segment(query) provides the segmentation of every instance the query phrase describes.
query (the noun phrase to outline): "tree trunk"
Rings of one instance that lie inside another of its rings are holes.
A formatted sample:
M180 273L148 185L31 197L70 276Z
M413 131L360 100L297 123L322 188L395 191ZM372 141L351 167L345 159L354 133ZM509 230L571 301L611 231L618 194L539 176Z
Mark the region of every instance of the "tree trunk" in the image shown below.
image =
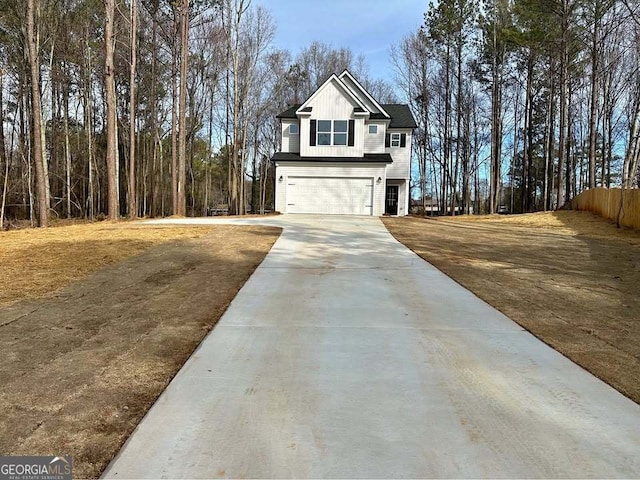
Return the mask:
M589 166L588 179L589 188L596 188L596 160L597 138L597 121L599 81L598 74L598 42L600 18L598 7L599 2L596 1L594 9L594 23L591 38L591 71L590 86L591 90L590 101L589 134L588 157Z
M640 85L638 91L633 93L637 96L633 101L633 108L629 120L629 132L628 143L623 161L622 174L622 188L631 188L636 174L638 159L640 152L640 92Z
M132 220L137 217L136 181L135 168L136 163L135 158L136 131L135 127L136 121L136 87L135 82L137 58L137 13L136 0L130 0L130 87L129 110L129 173L128 204L129 216Z
M32 185L31 180L32 176L30 134L26 132L29 127L26 123L26 112L28 109L28 94L26 90L28 82L26 71L20 77L18 88L18 113L20 129L19 133L18 152L18 156L20 160L22 184L22 196L23 214L30 219L31 226L33 226L34 212Z
M2 194L2 198L0 208L0 231L4 229L4 225L6 202L8 186L9 166L9 157L5 155L4 162L4 174Z
M172 61L172 75L171 79L172 85L172 100L171 123L171 170L172 214L177 216L178 212L178 164L177 159L178 155L177 138L178 135L177 130L178 117L177 108L178 99L177 84L178 70L177 63L178 65L177 51L174 51ZM175 40L173 45L176 45Z
M513 140L512 158L510 168L510 213L515 213L515 165L517 160L519 141L518 124L519 120L518 116L519 112L519 105L521 93L520 92L520 83L518 82L516 86L516 91L514 104Z
M471 116L468 111L464 122L463 141L462 177L462 183L461 214L469 214L470 194L470 168L471 148L470 143L471 125L470 126Z
M450 122L451 100L450 75L450 46L447 42L445 58L445 82L444 93L445 97L444 124L444 153L443 164L445 168L443 176L442 201L443 214L446 215L448 208L448 200L447 198L448 184L450 173L449 166L452 160L451 157L451 142Z
M181 9L180 64L179 114L178 149L178 168L177 191L177 209L176 214L182 216L186 216L186 89L188 54L189 47L188 42L189 18L189 0L181 0Z
M4 85L3 76L4 72L2 68L0 68L0 167L4 166L4 173L2 193L2 198L0 208L0 231L4 229L4 224L6 201L8 185L9 167L9 157L6 153L6 149L4 129L4 101L3 97L4 89ZM15 121L14 123L14 129L15 127Z
M58 143L60 108L60 89L56 82L59 75L57 65L54 61L54 42L51 42L49 63L50 105L51 118L49 124L49 162L54 173L49 175L50 197L56 199L61 197L60 157L58 149ZM54 200L53 204L49 201L50 209L55 212L57 206ZM46 135L43 141L43 148L47 150ZM43 118L43 130L47 129L46 122ZM43 98L47 95L43 92Z
M69 89L68 86L63 89L64 101L64 119L65 153L65 186L66 212L67 218L71 218L72 214L71 209L71 155L69 133Z
M462 52L463 43L462 36L463 33L461 29L458 33L459 36L456 41L457 72L456 99L456 158L454 168L454 173L452 185L452 196L451 207L452 215L456 216L456 211L458 204L457 187L458 189L458 176L462 157L464 156L463 151L463 146L461 137L462 133L462 102L463 98L462 85L462 67L463 63Z
M422 127L419 131L421 147L419 150L420 154L419 161L420 169L421 200L422 212L422 216L426 215L427 178L427 142L429 141L428 136L428 124L427 93L426 91L427 85L426 62L423 62L421 66L420 88L421 90L420 104L422 113L421 118Z
M499 200L501 157L502 134L501 103L501 84L497 32L497 8L494 7L492 62L492 98L491 107L492 111L491 118L491 150L490 155L491 159L490 178L489 211L490 215L496 213Z
M547 107L547 113L545 129L544 152L545 170L543 188L543 209L546 211L551 208L550 194L552 190L552 174L554 138L555 109L554 106L555 86L551 69L549 67L549 87Z
M571 121L567 119L567 127L566 156L565 160L566 166L566 173L565 180L566 184L565 193L565 203L574 198L576 189L576 169L574 151L572 147L575 141L573 125ZM573 90L569 84L567 114L568 119L572 117L573 103Z
M609 109L609 87L608 89L609 82L607 78L602 87L603 114L602 117L602 138L601 161L601 187L608 187L609 185L607 174L608 154L608 144L609 146L608 135L609 129L607 128L610 120Z
M258 137L258 125L254 125L253 149L252 154L252 173L251 196L251 213L256 215L258 204L258 189L257 180L259 183L258 168L258 148L259 144ZM260 118L259 116L256 116L256 120Z
M560 61L560 124L558 156L557 189L557 208L562 208L566 202L565 181L565 162L567 157L568 147L568 128L569 80L568 65L569 61L568 46L569 24L569 9L568 0L561 0L561 32Z
M233 13L234 15L233 24L229 18L229 41L233 44L230 52L232 57L233 86L232 93L232 133L229 195L230 199L229 206L229 213L235 215L241 215L243 203L242 194L243 173L241 167L241 161L239 149L242 141L240 137L242 130L240 126L240 112L241 102L239 86L241 80L240 75L240 39L241 35L240 30L241 19L245 9L243 0L240 0ZM228 15L231 17L231 10Z
M40 80L40 70L38 53L39 45L39 36L36 30L36 9L35 0L27 0L27 36L30 70L32 114L33 150L34 162L36 173L36 183L38 207L38 225L42 227L48 226L49 212L49 188L46 175L43 137Z
M533 152L533 112L534 108L533 103L533 80L535 61L535 53L531 52L528 59L527 70L526 99L525 104L525 121L524 130L526 138L523 142L524 151L523 164L523 180L525 187L523 193L523 213L530 212L532 204L531 197L535 191L532 187L533 180L531 171L533 162L532 156Z
M158 136L157 103L157 81L156 77L157 63L157 22L158 0L154 0L152 4L152 17L151 72L151 97L150 101L151 129L151 139L153 147L152 154L152 164L150 174L145 176L145 186L149 177L150 182L151 194L150 210L149 212L152 217L156 216L159 212L161 216L165 216L163 196L164 192L163 185L163 177L157 178L158 144L156 140ZM160 166L164 160L160 157Z
M115 84L114 58L115 36L114 30L115 10L115 0L104 0L105 8L105 75L106 113L106 151L108 198L108 218L114 221L119 220L119 171L117 125L117 112Z

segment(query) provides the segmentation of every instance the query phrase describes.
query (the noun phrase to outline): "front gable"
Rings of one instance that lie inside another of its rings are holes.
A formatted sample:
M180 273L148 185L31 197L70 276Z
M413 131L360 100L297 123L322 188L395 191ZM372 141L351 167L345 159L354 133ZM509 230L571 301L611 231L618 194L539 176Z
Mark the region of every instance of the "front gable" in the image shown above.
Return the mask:
M340 117L330 116L336 114L343 116L350 115L357 106L361 109L367 111L366 107L350 89L334 74L330 78L311 95L298 109L296 113L299 115L306 115L310 114L317 118L318 114L328 116L329 119Z
M369 114L369 112L364 105L337 76L332 75L312 96L299 107L296 113L300 121L300 156L315 157L323 156L332 157L361 157L364 153L363 139L364 123ZM333 143L335 121L347 126L346 132L348 140L344 145ZM322 136L321 125L325 125L330 122L332 131L331 135L324 135L324 139L331 138L331 145L323 145L319 138Z

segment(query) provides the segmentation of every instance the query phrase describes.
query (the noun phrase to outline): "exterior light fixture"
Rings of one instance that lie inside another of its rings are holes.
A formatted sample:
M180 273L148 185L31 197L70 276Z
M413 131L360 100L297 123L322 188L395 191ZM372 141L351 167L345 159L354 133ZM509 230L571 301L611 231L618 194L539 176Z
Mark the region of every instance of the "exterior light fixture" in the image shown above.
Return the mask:
M280 181L278 182L282 182L283 180L283 176L281 175L278 180Z
M377 183L380 184L382 180L382 178L380 177L377 178Z

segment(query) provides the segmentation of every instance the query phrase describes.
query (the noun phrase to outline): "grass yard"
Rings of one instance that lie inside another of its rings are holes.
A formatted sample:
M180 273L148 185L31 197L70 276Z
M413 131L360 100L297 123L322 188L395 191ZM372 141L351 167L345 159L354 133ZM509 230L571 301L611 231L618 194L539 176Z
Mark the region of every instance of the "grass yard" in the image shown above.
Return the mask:
M279 236L280 228L219 225L214 227L150 226L139 223L104 223L13 231L0 233L0 342L2 349L0 368L0 446L1 454L68 454L73 456L75 478L95 478L99 475L170 380L225 311L228 305Z
M636 402L640 402L640 232L626 229L620 230L608 221L587 212L559 211L514 216L450 217L431 219L409 218L385 218L384 223L394 237L432 264L544 341Z
M151 246L170 241L176 241L202 237L211 231L211 227L181 227L147 226L139 224L99 222L67 225L45 229L24 229L5 232L0 232L0 306L19 300L46 296L100 268L118 262L142 252Z

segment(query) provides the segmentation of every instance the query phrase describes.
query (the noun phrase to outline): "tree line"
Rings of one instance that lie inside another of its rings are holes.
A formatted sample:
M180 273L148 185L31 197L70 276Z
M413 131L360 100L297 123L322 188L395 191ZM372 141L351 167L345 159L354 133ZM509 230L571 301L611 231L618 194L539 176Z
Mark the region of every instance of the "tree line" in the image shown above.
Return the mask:
M384 99L393 99L392 86L369 77L365 60L347 48L338 48L316 41L296 53L272 47L276 26L268 10L247 0L0 0L0 227L18 219L28 219L35 225L47 226L50 218L109 218L180 215L205 215L216 210L237 214L266 212L273 203L273 167L268 160L279 147L281 129L275 116L289 104L301 102L333 72L348 68L362 77L369 88Z
M416 168L415 187L421 192L424 208L436 203L442 213L468 212L491 213L500 211L527 212L560 208L585 188L619 186L630 188L638 185L638 161L640 153L640 5L628 0L484 0L482 4L468 0L442 0L427 9L422 26L393 48L393 58L401 91L410 104L419 125L415 136Z
M279 149L280 127L275 115L288 105L302 102L332 73L348 68L380 102L408 102L419 125L413 137L414 166L413 195L443 213L524 212L559 208L585 188L597 186L637 187L640 150L640 6L627 0L486 0L481 4L467 0L443 0L428 7L420 28L389 49L397 78L394 85L371 76L363 56L316 41L295 53L272 46L276 27L268 10L248 0L0 0L0 227L21 218L45 227L51 217L109 218L207 214L212 211L265 213L273 203L273 168L268 159Z

